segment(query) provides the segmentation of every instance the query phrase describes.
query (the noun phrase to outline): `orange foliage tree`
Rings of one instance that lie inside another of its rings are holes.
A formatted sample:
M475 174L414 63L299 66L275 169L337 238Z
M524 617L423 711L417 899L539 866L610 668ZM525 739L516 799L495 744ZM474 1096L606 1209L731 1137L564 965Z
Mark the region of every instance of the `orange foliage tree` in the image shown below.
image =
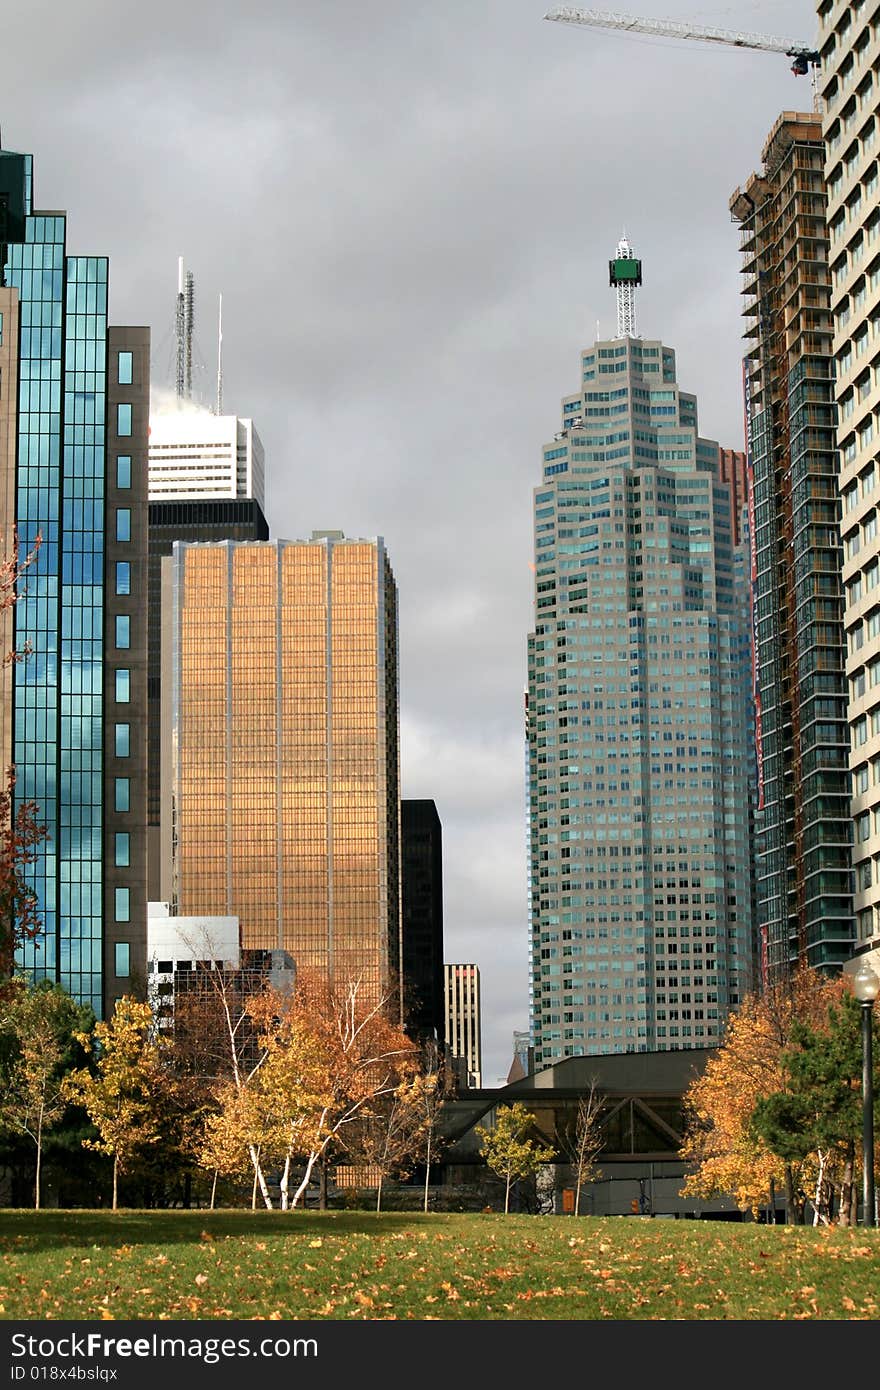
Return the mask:
M795 969L789 981L770 986L762 994L749 994L728 1020L721 1043L701 1075L690 1086L684 1097L685 1131L681 1155L692 1168L682 1188L682 1195L705 1198L731 1194L741 1210L757 1213L777 1187L785 1192L788 1223L804 1220L802 1192L812 1162L786 1162L753 1130L752 1119L757 1100L785 1090L788 1083L780 1057L791 1039L792 1024L797 1020L822 1028L829 1004L838 999L845 987L841 979L830 980L805 966Z

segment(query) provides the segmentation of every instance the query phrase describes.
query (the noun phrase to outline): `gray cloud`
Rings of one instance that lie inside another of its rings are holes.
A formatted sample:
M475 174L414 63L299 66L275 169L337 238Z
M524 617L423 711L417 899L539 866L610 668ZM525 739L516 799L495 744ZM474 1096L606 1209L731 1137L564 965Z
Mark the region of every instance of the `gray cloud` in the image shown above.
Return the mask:
M738 238L728 214L728 196L759 164L763 140L780 110L810 105L809 83L790 76L786 57L651 40L542 22L545 6L532 0L353 1L253 0L246 7L97 0L32 0L4 16L4 49L17 55L4 69L3 143L34 154L37 203L69 210L69 241L76 251L110 254L112 318L152 326L155 381L169 382L178 255L195 273L202 396L214 400L216 296L223 292L225 407L254 418L267 452L269 521L274 536L300 536L320 526L385 537L400 590L403 793L436 798L444 830L448 958L473 959L482 968L486 1079L507 1074L514 1028L528 1023L527 942L522 717L526 633L531 623L531 492L539 477L541 446L558 426L560 397L576 388L580 347L615 328L606 264L624 224L645 264L639 328L677 348L681 384L698 393L702 431L734 448L742 444ZM794 0L745 0L736 7L682 5L676 17L812 38L812 8ZM639 1L634 11L665 16L668 0Z

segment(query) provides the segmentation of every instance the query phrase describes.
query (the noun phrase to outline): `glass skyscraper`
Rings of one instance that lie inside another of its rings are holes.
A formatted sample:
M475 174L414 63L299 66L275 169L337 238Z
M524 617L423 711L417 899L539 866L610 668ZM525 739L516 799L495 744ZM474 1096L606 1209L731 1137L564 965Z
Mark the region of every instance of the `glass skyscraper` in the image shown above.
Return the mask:
M31 654L10 668L3 691L4 737L17 774L16 797L35 800L49 833L27 873L37 895L43 934L23 949L19 964L36 978L57 980L100 1015L143 973L146 924L144 815L146 619L143 602L146 532L146 447L149 389L149 330L107 328L108 259L66 253L66 215L33 210L32 157L0 150L0 463L4 468L2 525L8 554L16 531L22 558L40 541L39 549L21 584L10 641Z
M182 915L233 914L240 918L243 948L288 951L299 968L310 968L343 985L361 978L370 997L391 993L401 1009L397 590L383 541L346 539L341 532L320 532L303 541L174 544L172 557L163 559L163 657L162 844L166 870L161 897Z
M561 428L543 449L542 481L534 493L535 557L535 628L528 641L528 718L533 1038L538 1069L564 1056L706 1047L718 1043L724 1017L752 983L753 952L749 830L752 754L748 694L748 631L732 541L731 490L719 474L719 446L698 434L696 399L677 385L674 352L659 342L624 336L599 342L581 354L579 385L562 400Z

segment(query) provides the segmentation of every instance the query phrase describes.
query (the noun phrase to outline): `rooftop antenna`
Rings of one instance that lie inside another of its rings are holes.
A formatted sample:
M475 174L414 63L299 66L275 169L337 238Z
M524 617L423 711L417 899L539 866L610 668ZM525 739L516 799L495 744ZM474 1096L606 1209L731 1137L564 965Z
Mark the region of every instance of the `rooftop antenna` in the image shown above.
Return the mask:
M624 232L617 246L616 257L609 262L609 284L616 289L617 303L617 338L630 337L637 337L635 303L635 288L642 284L641 261L634 256L633 248Z
M184 274L184 265L183 258L179 256L178 265L178 286L176 312L176 392L178 404L185 398L185 342L186 338L185 321Z
M194 325L194 280L192 271L187 271L186 278L185 307L185 392L187 401L192 401L192 352Z
M222 399L223 389L222 366L222 292L219 297L218 322L218 361L217 382L216 413L218 416L222 415L222 410L223 406Z

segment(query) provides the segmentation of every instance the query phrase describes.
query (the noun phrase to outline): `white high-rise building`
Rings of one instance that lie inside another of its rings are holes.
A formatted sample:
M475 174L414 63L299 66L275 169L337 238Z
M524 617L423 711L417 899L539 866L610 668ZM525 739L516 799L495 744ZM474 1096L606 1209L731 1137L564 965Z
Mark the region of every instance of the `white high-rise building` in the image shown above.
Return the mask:
M876 6L863 1L823 0L818 7L827 198L828 249L833 327L833 370L842 519L844 607L854 853L856 951L880 946L880 586L880 454L877 442L880 429L880 231L878 140L880 125L880 28Z
M216 415L206 410L185 407L151 415L149 446L149 502L215 499L254 499L264 508L265 475L263 446L252 420L234 415Z

